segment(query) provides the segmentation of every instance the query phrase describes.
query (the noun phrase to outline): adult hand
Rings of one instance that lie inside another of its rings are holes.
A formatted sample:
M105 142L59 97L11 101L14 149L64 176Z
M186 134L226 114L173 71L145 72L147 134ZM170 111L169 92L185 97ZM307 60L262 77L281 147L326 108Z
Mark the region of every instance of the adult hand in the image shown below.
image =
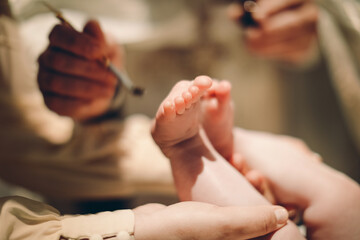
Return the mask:
M258 27L250 27L245 30L245 38L248 49L257 55L266 58L293 63L300 63L304 61L309 57L314 45L317 34L316 32L318 16L318 8L312 0L258 0L256 8L252 15L254 20L258 23ZM243 16L243 9L238 5L231 5L230 12L231 17L237 21Z
M275 204L276 204L276 200L274 195L271 189L269 182L261 172L255 169L250 169L246 162L246 160L244 156L238 152L235 152L229 162L229 163L245 177L257 191L265 197L270 203Z
M235 152L241 153L246 160L249 168L259 170L266 178L269 182L278 203L282 205L295 207L303 212L303 219L304 223L307 227L309 239L353 239L354 236L359 236L358 225L352 223L359 222L353 219L360 219L360 207L358 199L360 198L360 189L358 183L352 180L345 175L321 163L321 157L309 149L303 141L287 136L282 136L259 132L237 129L234 131L235 145Z
M116 66L121 67L121 54L120 50L115 43L110 43L106 39L97 21L89 21L84 27L83 32L79 32L68 26L62 25L56 25L53 29L49 36L50 43L48 47L39 57L39 66L38 81L39 87L44 97L45 103L50 109L61 115L69 116L77 120L84 121L103 114L109 107L116 88L118 83L115 77L101 62L106 55Z
M234 131L234 139L235 152L243 156L249 169L254 169L260 172L268 181L277 201L282 204L303 207L305 198L301 195L309 192L309 189L315 188L314 182L319 174L318 169L321 162L319 155L310 150L306 144L302 141L292 137L260 132L244 130L239 128ZM309 193L310 197L314 195Z
M206 203L194 202L181 202L167 207L159 204L150 204L134 209L135 217L135 239L140 240L146 239L147 240L179 240L183 239L212 240L248 239L258 237L274 231L286 224L288 216L287 212L284 208L277 206L238 207L220 207Z

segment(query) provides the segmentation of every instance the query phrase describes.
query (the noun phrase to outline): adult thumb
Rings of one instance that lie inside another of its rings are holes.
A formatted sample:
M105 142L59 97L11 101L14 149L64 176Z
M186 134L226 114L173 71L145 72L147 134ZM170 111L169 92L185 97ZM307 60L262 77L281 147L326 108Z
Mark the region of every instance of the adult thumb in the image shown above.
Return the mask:
M234 214L235 217L232 220L238 223L242 233L242 238L249 239L265 235L274 231L286 225L288 218L288 213L286 209L282 207L278 206L259 206L243 207L240 209L238 214Z

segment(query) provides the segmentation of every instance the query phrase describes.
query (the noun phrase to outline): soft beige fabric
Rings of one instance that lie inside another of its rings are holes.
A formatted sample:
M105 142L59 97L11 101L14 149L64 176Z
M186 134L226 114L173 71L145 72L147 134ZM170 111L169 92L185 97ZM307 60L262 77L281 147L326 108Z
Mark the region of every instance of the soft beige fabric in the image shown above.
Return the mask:
M351 0L338 1L336 0L318 0L319 4L325 9L321 12L319 24L319 36L322 49L328 63L332 78L333 83L340 101L350 129L358 150L360 151L360 62L360 2Z
M49 240L59 240L61 236L64 239L73 239L88 238L99 236L109 239L129 240L133 239L134 229L134 213L130 210L121 210L113 212L104 212L92 215L80 215L82 216L72 215L60 216L58 211L50 206L21 197L11 197L7 198L0 198L0 239L5 240L31 240L35 239L40 240L44 239ZM120 235L122 238L115 238Z
M49 111L44 104L36 83L36 63L29 60L23 47L16 23L3 15L0 19L0 86L0 177L9 182L29 188L46 196L60 199L119 198L145 191L156 193L174 193L169 163L154 143L150 134L150 119L141 115L134 115L124 120L114 119L94 124L74 124L70 119L59 116Z

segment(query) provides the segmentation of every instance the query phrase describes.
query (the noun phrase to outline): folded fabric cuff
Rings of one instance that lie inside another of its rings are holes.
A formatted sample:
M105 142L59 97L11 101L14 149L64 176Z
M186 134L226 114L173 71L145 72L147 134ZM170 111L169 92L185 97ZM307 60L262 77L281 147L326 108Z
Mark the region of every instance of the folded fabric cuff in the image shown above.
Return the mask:
M69 215L62 217L61 221L62 227L61 236L61 240L134 240L134 213L130 210L119 210L114 212L104 212L96 214L86 215Z

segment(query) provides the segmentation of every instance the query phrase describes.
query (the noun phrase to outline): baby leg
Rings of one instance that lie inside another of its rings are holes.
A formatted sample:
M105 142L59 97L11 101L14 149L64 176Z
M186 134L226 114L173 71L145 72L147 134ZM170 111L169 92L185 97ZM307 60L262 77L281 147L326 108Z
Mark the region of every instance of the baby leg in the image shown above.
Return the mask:
M200 97L204 96L212 83L211 79L206 77L199 77L191 82L180 82L174 87L168 96L160 106L153 124L152 132L154 139L166 156L169 157L172 168L175 183L180 199L184 201L190 200L206 202L222 206L233 205L245 206L252 205L260 205L269 204L248 182L244 177L240 174L214 149L201 126L200 116L201 110L199 105L200 101ZM303 239L303 238L293 223L289 222L286 226L265 239Z

